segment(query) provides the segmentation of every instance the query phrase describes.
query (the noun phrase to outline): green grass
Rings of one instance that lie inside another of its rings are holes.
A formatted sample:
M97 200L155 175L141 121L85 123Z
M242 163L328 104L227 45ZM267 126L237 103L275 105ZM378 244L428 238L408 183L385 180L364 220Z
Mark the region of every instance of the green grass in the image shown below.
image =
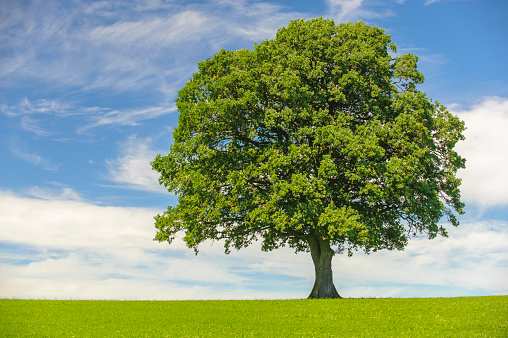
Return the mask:
M247 337L251 336L268 337L422 337L430 336L445 337L508 337L508 296L495 296L491 297L388 299L291 300L203 301L60 301L38 300L0 300L0 337L34 336L41 337L120 337L124 336L139 337L167 336L172 337L217 337L224 336Z

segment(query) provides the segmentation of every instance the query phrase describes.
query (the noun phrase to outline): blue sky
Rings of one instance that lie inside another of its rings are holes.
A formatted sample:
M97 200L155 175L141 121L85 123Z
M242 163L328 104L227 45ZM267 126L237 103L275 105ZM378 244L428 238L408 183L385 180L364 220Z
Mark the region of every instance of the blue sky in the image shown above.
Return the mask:
M419 88L467 122L466 140L456 147L467 160L467 169L461 171L463 199L467 206L459 228L450 230L450 239L415 238L404 251L334 256L334 284L344 297L408 297L489 295L508 294L508 153L508 68L506 64L508 33L508 2L501 0L334 0L298 1L214 0L190 1L176 0L114 1L0 0L0 297L63 299L182 299L305 298L314 284L311 256L283 248L269 253L261 252L258 244L226 256L221 243L205 243L196 257L180 240L171 245L151 241L154 235L153 216L176 202L176 198L159 186L149 163L157 153L168 153L178 116L174 102L177 92L197 69L197 63L223 49L253 48L254 44L274 37L277 29L295 19L321 16L334 19L336 23L360 20L386 29L398 47L399 54L410 52L419 56L419 67L427 80Z

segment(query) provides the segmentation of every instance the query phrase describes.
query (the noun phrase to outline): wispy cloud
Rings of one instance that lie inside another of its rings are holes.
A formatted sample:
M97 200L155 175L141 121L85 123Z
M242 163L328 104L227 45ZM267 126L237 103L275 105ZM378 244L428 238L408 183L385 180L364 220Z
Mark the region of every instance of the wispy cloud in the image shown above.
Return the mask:
M138 48L141 46L145 47L169 47L179 43L186 43L193 42L200 39L213 31L220 22L212 21L212 18L203 13L197 11L187 10L168 17L148 17L137 21L125 22L117 22L108 26L100 26L94 29L90 34L91 41L100 44L107 44L117 46L125 46L130 47L134 45Z
M57 171L62 164L63 163L55 163L50 159L41 155L25 149L25 147L19 140L15 138L10 138L10 149L11 153L20 159L25 161L31 164L36 166L41 167L46 170L53 171Z
M326 0L332 12L338 17L339 21L342 21L345 17L357 15L360 8L364 0Z
M452 2L461 1L472 1L470 0L426 0L424 5L426 6L429 5L440 2L450 2L454 1Z
M53 100L41 99L34 102L25 97L18 105L14 106L2 105L1 108L1 112L10 117L14 117L18 116L40 114L44 114L60 116L67 116L72 114L72 106L67 104L63 104L59 102Z
M394 15L391 11L379 5L376 10L371 6L367 7L364 0L325 0L329 7L330 15L338 22L336 23L351 21L355 21L361 19L367 19L385 17Z
M140 121L154 118L173 113L177 111L176 107L148 107L146 108L119 110L114 110L108 111L104 109L98 109L100 113L92 115L89 117L92 122L78 129L79 133L92 128L103 126L135 126L140 125Z
M83 197L71 187L55 182L49 182L51 187L44 187L44 188L36 186L31 187L25 191L26 195L34 198L51 201L72 201L77 202L84 201Z
M77 91L95 92L107 87L109 92L138 92L141 88L164 93L164 87L168 82L182 81L181 76L176 78L170 72L174 69L185 69L188 78L204 51L211 54L233 42L258 40L272 37L279 26L302 14L285 11L283 7L264 2L231 1L189 2L166 2L162 1L77 3L62 5L56 0L48 7L44 1L32 0L29 9L11 4L5 9L10 16L4 23L4 30L11 33L3 35L5 42L1 48L0 71L3 75L0 84L7 87L17 86L27 80L44 81L46 91L53 88L70 87Z
M94 107L78 106L53 100L37 100L33 102L25 98L20 104L12 106L4 105L0 107L0 111L6 116L19 119L21 128L25 131L33 133L39 136L58 136L88 132L92 129L101 127L139 126L145 120L151 119L173 113L177 111L176 106L159 106L123 109L112 109L104 107Z
M116 159L109 159L105 161L108 167L108 179L116 184L120 187L131 189L149 191L154 192L167 193L166 189L158 183L159 174L152 169L150 163L160 151L152 149L152 138L140 138L136 135L131 135L126 141L119 144L120 154Z
M54 119L63 118L79 114L74 111L70 105L64 105L55 101L42 99L32 102L25 97L18 105L11 106L5 105L0 106L0 112L9 117L19 119L20 126L22 130L32 133L38 136L55 136L61 134L63 130L55 130L55 123Z
M21 118L20 125L23 130L29 132L33 133L37 136L52 136L57 134L56 132L50 131L40 125L44 122L35 120L28 116L22 116Z

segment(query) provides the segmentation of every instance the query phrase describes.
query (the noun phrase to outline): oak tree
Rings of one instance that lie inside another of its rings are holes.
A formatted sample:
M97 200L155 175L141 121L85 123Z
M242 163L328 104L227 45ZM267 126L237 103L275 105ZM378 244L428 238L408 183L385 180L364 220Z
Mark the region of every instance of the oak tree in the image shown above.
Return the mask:
M315 268L315 284L308 298L339 298L332 276L332 258L335 253L403 249L410 238L419 234L448 236L441 219L445 216L454 227L458 225L457 215L463 212L456 170L465 167L465 161L452 148L463 138L464 123L416 87L425 79L417 69L417 56L410 54L396 56L396 46L382 29L369 26L361 22L336 25L333 21L319 18L311 20L295 20L278 31L275 38L255 45L254 50L222 51L198 64L198 70L179 92L176 102L180 114L169 155L157 155L151 166L160 173L159 182L178 196L178 203L156 217L156 240L172 242L178 232L184 232L183 241L197 252L198 245L208 239L224 241L226 253L232 248L239 249L259 240L264 251L287 245L299 252L310 252Z

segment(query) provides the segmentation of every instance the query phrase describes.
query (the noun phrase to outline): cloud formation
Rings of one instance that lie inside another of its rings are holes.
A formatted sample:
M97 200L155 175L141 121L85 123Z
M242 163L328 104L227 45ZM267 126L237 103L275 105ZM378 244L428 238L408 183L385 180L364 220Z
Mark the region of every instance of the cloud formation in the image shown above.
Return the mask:
M18 158L27 162L35 166L41 167L42 169L50 171L57 171L62 164L63 163L56 163L49 158L41 155L30 150L27 150L25 145L20 142L17 138L14 137L10 139L10 150L12 154Z
M464 133L466 140L458 143L456 148L459 154L466 158L466 169L459 172L459 176L463 180L461 189L463 200L467 203L471 203L482 208L486 208L495 206L508 205L508 175L506 169L508 165L508 153L506 149L508 141L508 98L489 97L467 110L462 110L455 108L449 110L464 120L467 129Z
M215 30L217 25L221 21L213 21L212 18L201 12L190 10L186 10L167 17L149 17L136 21L127 22L121 21L108 26L100 26L94 29L90 34L90 39L94 42L101 44L107 44L117 46L122 46L130 48L134 45L138 47L148 48L152 47L169 47L175 44L194 42L200 39L211 31Z
M395 15L381 3L376 4L379 6L374 10L371 6L368 10L364 0L326 0L330 12L330 16L338 23L342 23L350 21L354 22L360 19L368 19L386 17Z
M106 107L88 106L77 106L59 101L43 99L32 101L25 98L17 105L12 106L4 105L0 106L0 111L9 118L17 119L22 130L35 134L36 136L55 137L59 137L70 134L90 132L91 129L102 127L138 126L144 121L177 112L176 106L154 106L134 108L116 109L111 109Z
M163 193L167 193L166 189L158 183L159 174L151 168L150 162L154 160L157 154L165 152L152 149L152 138L140 138L136 135L130 135L126 141L119 144L119 156L115 159L110 159L106 160L109 172L108 179L115 183L120 187L139 190Z
M72 87L82 91L95 92L107 88L109 93L135 92L146 89L165 94L174 95L175 91L165 92L168 83L186 81L185 77L193 71L204 50L210 55L228 44L271 38L279 27L288 23L290 19L302 16L301 13L287 12L281 7L270 3L241 1L179 2L101 2L64 4L54 0L50 5L38 0L30 0L30 6L23 7L13 2L7 3L3 18L3 30L11 34L3 34L4 44L0 48L0 86L16 86L22 81L30 80L44 82L48 91L53 88Z
M63 299L187 299L304 298L310 291L313 281L313 267L309 254L295 254L290 248L283 248L267 253L261 251L259 243L225 256L221 242L204 242L197 257L180 239L170 245L154 242L153 216L160 211L149 208L103 207L80 199L70 190L65 190L55 198L45 199L22 196L0 190L0 270L0 297ZM504 247L508 239L508 223L497 221L463 222L458 229L451 229L449 239L440 238L430 241L424 238L412 240L404 252L377 252L367 256L359 252L350 258L344 255L335 256L333 263L336 285L343 297L369 297L450 296L496 294L506 294L508 290L504 282L508 277L508 255Z
M176 107L158 107L148 107L135 109L113 110L98 109L102 113L93 115L89 118L92 122L78 129L78 131L82 132L89 129L102 126L135 126L140 125L140 121L156 118L165 115L176 112L177 111Z
M20 196L0 190L0 232L3 238L0 242L1 256L0 297L42 298L129 299L184 299L250 297L262 297L263 293L248 288L249 278L236 271L243 271L249 256L242 257L231 254L229 259L223 260L223 248L219 245L205 244L198 258L179 240L170 246L152 241L154 234L153 217L158 211L149 208L103 207L86 202L60 198L51 200ZM275 296L275 290L263 294Z

